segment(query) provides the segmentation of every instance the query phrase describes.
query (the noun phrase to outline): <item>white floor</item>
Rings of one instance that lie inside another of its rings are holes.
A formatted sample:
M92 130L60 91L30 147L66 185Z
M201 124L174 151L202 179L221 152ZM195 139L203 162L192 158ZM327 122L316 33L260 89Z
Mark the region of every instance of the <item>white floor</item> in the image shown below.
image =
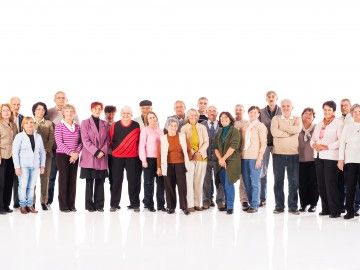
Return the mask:
M21 215L18 211L4 216L0 216L0 247L1 269L107 269L172 269L275 269L360 269L359 257L360 251L360 226L358 218L348 221L342 218L334 220L314 214L307 213L296 216L286 214L276 215L272 214L273 204L272 182L270 184L268 206L255 214L241 213L240 204L236 202L234 216L229 216L214 209L185 216L180 210L174 216L162 212L152 213L142 210L139 214L126 210L127 200L127 186L124 180L122 208L119 212L110 213L107 205L104 213L89 213L84 210L84 181L78 180L77 213L60 213L56 202L50 211L44 212L40 210L38 214ZM110 195L106 192L106 206Z

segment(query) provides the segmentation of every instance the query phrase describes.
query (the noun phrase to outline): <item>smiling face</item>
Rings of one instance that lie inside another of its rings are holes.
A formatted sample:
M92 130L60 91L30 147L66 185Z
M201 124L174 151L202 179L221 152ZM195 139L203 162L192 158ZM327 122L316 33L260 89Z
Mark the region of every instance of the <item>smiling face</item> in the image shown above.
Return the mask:
M10 102L11 109L16 116L17 114L18 116L19 112L21 106L20 99L18 98L12 98Z
M91 109L91 112L94 117L99 118L103 110L101 105L97 105Z
M293 109L292 103L290 101L286 100L285 100L281 102L281 111L283 116L287 118L290 117Z
M276 97L278 96L273 93L269 93L266 97L266 101L267 103L270 107L274 107L276 104L278 98Z
M190 124L196 124L198 121L198 114L196 112L192 111L191 110L188 114L188 120Z
M181 117L185 114L185 110L186 108L184 103L182 102L176 102L174 108L175 112L177 116Z
M171 122L168 126L167 131L168 129L168 133L170 136L174 136L177 132L178 128L178 124L175 122Z
M114 119L116 112L114 111L115 112L105 113L105 117L106 121L110 122L111 124L114 120Z
M141 114L142 116L146 116L151 110L152 112L152 106L141 106L140 108Z
M147 114L147 120L150 127L154 127L158 126L158 121L157 117L153 112L152 114L151 112Z
M67 108L63 110L64 121L65 120L67 122L72 122L74 118L75 113L73 109L71 108Z
M132 117L132 114L131 110L130 110L126 108L122 110L121 113L121 120L126 122L130 121Z
M351 103L349 101L345 100L341 102L340 106L342 115L344 115L344 116L348 114L349 112L350 114L351 107Z
M335 112L334 112L333 108L329 107L331 106L325 105L323 108L324 118L327 120L332 118L333 117Z
M360 107L356 107L353 109L352 116L355 122L359 123L360 121Z
M249 120L252 121L256 120L258 119L260 114L259 113L257 109L252 109L252 110L248 112Z
M208 115L208 120L212 121L212 122L216 120L217 116L218 115L217 110L214 106L210 106L207 111Z
M244 107L241 105L237 105L235 108L235 114L236 120L240 121L241 120L243 119L244 111Z
M43 106L42 105L38 105L35 110L34 115L36 119L43 119L45 114L45 110Z
M206 99L200 99L198 102L198 109L201 114L206 114L207 110L208 100Z
M60 92L56 94L55 97L54 101L57 107L60 108L64 107L67 102L67 99L65 94L61 92Z
M5 105L2 105L1 110L1 117L2 119L9 120L11 116L11 111L9 107Z
M312 125L310 124L312 123L314 119L314 115L313 112L308 110L309 111L305 111L302 116L302 121L304 126Z
M23 125L23 128L27 134L32 134L34 130L34 121L31 119L28 120L27 119Z
M222 114L220 117L220 122L223 127L225 127L229 125L230 125L231 121L229 117L225 114Z

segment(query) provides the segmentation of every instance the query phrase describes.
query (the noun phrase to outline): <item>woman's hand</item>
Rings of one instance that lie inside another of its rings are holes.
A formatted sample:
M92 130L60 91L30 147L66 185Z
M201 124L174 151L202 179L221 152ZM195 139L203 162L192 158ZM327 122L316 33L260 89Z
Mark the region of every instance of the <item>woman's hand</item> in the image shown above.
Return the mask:
M142 166L143 168L147 168L148 167L148 163L146 162L142 162Z
M44 174L45 170L45 167L40 167L40 174Z
M262 160L261 159L257 159L256 162L255 167L256 169L260 169L262 165Z
M102 159L100 158L104 157L105 153L104 155L104 152L100 151L97 156L98 159Z
M16 170L15 168L15 173L17 176L21 176L22 175L22 171L21 168L17 168Z
M337 163L337 168L338 166L339 170L343 171L344 169L344 160L339 160Z
M220 158L218 162L220 163L218 164L222 167L225 167L226 169L226 160L224 158Z
M158 168L157 170L157 174L158 176L162 176L162 173L161 168Z

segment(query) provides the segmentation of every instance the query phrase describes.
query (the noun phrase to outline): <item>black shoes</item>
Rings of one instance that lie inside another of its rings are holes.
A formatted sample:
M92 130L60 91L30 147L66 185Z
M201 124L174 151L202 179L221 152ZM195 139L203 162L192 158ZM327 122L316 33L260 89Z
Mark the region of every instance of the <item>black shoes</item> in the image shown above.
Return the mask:
M148 210L151 212L156 212L155 208L153 207L148 207Z
M187 209L184 209L183 212L185 215L189 215L190 213L191 212Z
M43 211L47 211L48 209L47 205L42 203L41 206Z
M93 208L88 208L87 210L90 212L95 212L95 209Z
M167 209L167 213L170 214L174 214L175 212L175 210L173 209Z
M301 213L296 209L291 209L287 212L294 215L298 215Z
M246 212L246 210L247 212L250 207L249 203L247 202L243 202L242 205L242 210Z
M273 211L274 214L279 214L284 212L284 209L276 209L276 207Z
M76 212L78 210L75 208L70 209L71 212Z
M323 216L330 215L330 213L325 211L323 211L318 214L321 216Z
M15 204L14 203L13 208L17 209L21 206L19 204Z
M247 211L245 212L250 213L254 213L258 212L258 209L250 207L249 207Z
M342 215L338 214L330 214L330 216L328 217L333 218L338 218Z
M316 206L310 206L310 209L309 207L308 212L312 213L315 212L316 212Z
M119 210L119 208L117 207L111 207L110 210L110 212L115 212Z
M167 209L164 207L158 207L157 209L158 211L167 212Z
M259 208L260 207L266 206L266 200L260 200Z
M7 213L12 213L14 211L12 209L8 208L7 207L4 211Z
M228 215L232 215L233 213L233 209L227 209L227 211L226 211Z
M98 212L104 212L104 209L103 208L99 208L95 210Z
M70 212L70 209L64 209L59 211L63 212L68 213Z
M298 210L301 212L305 212L306 210L306 206L304 207L302 207Z
M210 207L215 207L215 203L212 201L211 200Z
M350 219L354 218L355 215L354 214L346 213L348 214L344 215L344 219Z

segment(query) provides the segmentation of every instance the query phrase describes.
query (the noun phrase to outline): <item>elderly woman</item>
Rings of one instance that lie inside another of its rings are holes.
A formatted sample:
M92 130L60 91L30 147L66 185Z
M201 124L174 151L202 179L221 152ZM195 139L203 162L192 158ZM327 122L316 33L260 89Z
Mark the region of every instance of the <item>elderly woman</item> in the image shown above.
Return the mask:
M36 213L38 212L33 206L34 189L39 172L43 174L45 170L46 153L41 135L34 131L34 121L32 117L24 117L21 126L23 130L22 132L17 134L13 142L13 146L12 150L13 154L13 159L16 175L18 176L19 180L18 192L19 196L20 212L23 214L32 213Z
M75 212L76 183L78 166L80 152L81 152L83 145L81 141L80 126L74 122L74 118L76 114L75 107L68 104L63 107L63 118L60 123L55 126L55 139L57 147L56 152L56 161L59 172L59 207L62 212Z
M52 162L53 151L52 151L54 143L54 128L53 123L49 120L44 119L47 115L47 107L45 103L41 102L38 102L33 105L32 110L35 119L34 128L41 137L43 142L46 153L45 170L43 174L40 174L41 186L41 195L40 199L42 208L44 211L48 210L47 204L48 200L48 193L49 179L51 170ZM34 195L34 205L35 203L35 193Z
M354 218L355 214L354 206L356 186L357 186L359 181L360 167L360 104L354 104L351 109L351 113L353 118L353 122L346 124L343 130L340 141L339 154L338 168L342 171L344 171L345 178L346 192L346 209L347 213L345 214L344 219L349 219Z
M86 179L85 204L85 209L91 212L98 211L103 213L104 201L104 182L106 177L108 177L108 159L107 161L108 153L108 125L105 121L100 119L100 116L103 110L103 104L99 102L93 102L90 107L91 111L91 117L81 122L81 138L83 147L80 159L80 165L81 169L79 178Z
M143 201L146 208L151 212L155 212L153 197L154 193L154 180L156 177L157 192L156 190L157 209L162 211L166 211L165 207L164 190L164 181L163 177L157 175L157 161L158 151L160 144L160 138L163 134L163 131L159 127L157 115L153 112L148 112L144 120L145 126L141 130L140 136L139 151L139 156L142 163L143 168L144 172L144 197Z
M237 129L234 126L235 119L233 117L229 112L222 112L219 117L220 127L221 127L216 136L215 141L215 154L218 160L218 162L221 168L219 174L225 192L226 208L220 210L226 210L228 214L233 214L233 209L235 193L234 184L240 178L241 172L241 135Z
M304 109L301 116L302 118L302 130L299 134L298 138L299 144L299 193L301 209L300 207L299 212L305 212L308 205L309 207L308 212L315 212L319 196L317 184L315 164L314 157L314 150L310 147L310 142L315 126L313 123L315 117L315 113L313 109L308 107Z
M343 127L343 124L341 120L335 117L336 105L335 101L328 101L323 104L324 119L316 125L315 129L311 138L310 145L314 150L315 166L316 168L317 182L322 204L322 212L318 213L321 215L330 215L330 218L338 218L341 214L341 209L339 197L338 172L337 164L339 157L339 151L340 139Z
M168 214L174 214L177 202L176 195L176 186L177 184L180 204L180 210L181 208L186 216L189 212L187 202L187 189L186 172L189 164L190 146L186 138L185 134L178 132L179 122L176 118L169 117L165 126L168 132L168 133L160 137L160 145L159 154L157 162L157 173L159 176L164 175L166 199L168 211Z
M186 137L189 142L191 147L189 169L186 175L187 183L187 199L188 207L190 212L197 211L202 211L201 203L202 201L202 194L204 178L206 173L207 159L207 149L209 145L209 139L207 130L205 126L198 123L199 117L199 112L195 109L189 109L187 112L186 119L187 123L181 128L181 132L185 133Z
M242 172L243 179L247 195L251 206L247 209L247 213L253 213L257 212L260 202L260 195L261 185L260 178L261 168L263 157L267 144L267 129L265 125L258 120L260 113L260 108L256 106L251 106L248 110L249 120L242 129L242 136L244 139L242 154L242 160L241 164Z
M12 156L12 148L13 140L17 132L16 126L13 120L14 118L9 104L1 104L0 107L0 215L13 212L9 207L10 206L12 191L14 175L14 166Z
M119 205L121 198L122 185L124 174L124 169L126 172L128 183L128 191L130 203L127 209L133 209L135 213L140 211L140 201L139 197L141 186L141 163L139 157L139 149L140 127L138 123L132 120L132 111L130 107L124 106L121 110L121 119L113 124L110 128L110 143L112 151L113 162L111 170L112 180L110 208L110 212L114 212L121 208Z

